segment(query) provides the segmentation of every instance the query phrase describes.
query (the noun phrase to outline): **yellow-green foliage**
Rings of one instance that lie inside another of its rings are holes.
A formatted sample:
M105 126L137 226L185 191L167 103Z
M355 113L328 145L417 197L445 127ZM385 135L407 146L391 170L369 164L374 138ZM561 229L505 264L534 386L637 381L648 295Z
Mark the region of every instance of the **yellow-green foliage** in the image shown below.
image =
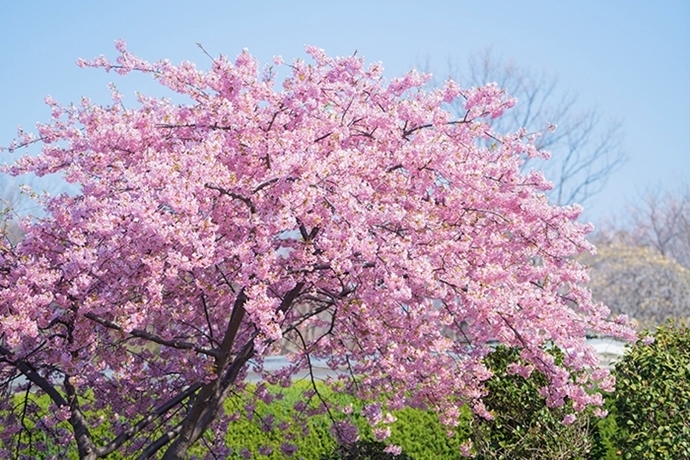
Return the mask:
M293 426L287 433L276 429L268 433L260 430L259 418L271 414L278 420L291 421L294 414L292 406L306 386L297 384L287 389L274 389L282 395L282 400L273 402L270 406L258 402L256 409L256 420L252 421L241 419L231 424L225 442L235 450L231 458L241 459L238 448L246 447L254 454L253 458L272 459L283 459L280 449L281 443L287 438L299 448L295 458L316 459L335 450L337 446L330 432L331 420L328 414L310 416L307 421L309 429L307 433L302 433L300 428ZM442 426L434 412L417 409L405 408L392 413L398 419L392 426L389 442L401 446L404 452L416 460L459 460L459 446L465 440L463 433L467 433L467 423L471 417L468 410L463 410L464 422L456 435L450 438L446 434L446 428ZM349 395L334 393L324 385L319 387L319 393L325 400L342 405L353 404L353 414L350 419L359 428L362 439L372 439L371 428L359 413L364 403ZM226 407L231 412L241 407L242 401L236 398L228 401ZM274 452L268 456L257 455L260 446L270 446ZM333 416L342 419L343 415L335 412Z

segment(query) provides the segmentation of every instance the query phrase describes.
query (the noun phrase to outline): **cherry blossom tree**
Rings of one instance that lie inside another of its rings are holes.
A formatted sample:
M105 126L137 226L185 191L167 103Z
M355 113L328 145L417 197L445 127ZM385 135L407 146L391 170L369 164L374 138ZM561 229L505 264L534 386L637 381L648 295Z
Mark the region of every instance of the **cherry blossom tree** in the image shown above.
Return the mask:
M61 444L76 446L81 459L103 458L116 451L145 458L181 459L208 432L216 433L208 455L223 456L223 433L238 414L224 410L224 400L243 391L249 368L262 373L267 382L288 385L295 372L307 370L314 385L296 409L334 411L311 372L313 360L324 359L342 376L329 382L336 389L387 402L366 407L366 418L385 435L386 409L422 405L435 409L449 427L457 423L461 404L491 418L481 402L490 373L482 362L492 340L520 349L524 365L512 370L527 376L534 368L549 378L542 394L552 406L572 400L575 410L602 403L601 394L588 391L593 386L610 391L612 380L584 339L589 330L629 339L635 334L624 320L610 320L608 308L591 300L585 269L571 256L593 249L584 237L592 228L576 221L581 208L550 206L544 193L551 187L540 172L521 173L524 158L542 155L525 131L499 133L488 124L513 105L513 100L494 84L465 90L449 80L440 90L423 90L428 77L415 72L386 81L380 64L365 65L359 57L330 58L318 48L306 48L313 62L273 63L290 71L280 87L271 66L262 70L246 51L233 62L224 57L214 58L208 71L189 63L145 62L117 42L117 61L101 57L78 64L123 74L142 72L178 94L176 101L139 95L136 107L128 106L113 86L111 106L96 105L84 98L79 105L63 106L47 97L53 121L38 125L36 135L22 133L9 149L42 146L39 156L26 155L5 170L15 175L60 173L81 190L75 195L39 196L45 215L20 222L25 236L17 245L0 244L0 371L3 457L9 458L30 447L32 426ZM276 372L263 371L264 360L284 337L296 344L288 367ZM339 419L332 430L343 442L357 437L348 421ZM105 439L94 434L106 413L114 435ZM455 119L443 106L461 99L465 113ZM565 351L562 365L545 348L554 344ZM262 383L255 391L266 403L273 397ZM323 332L309 337L301 333L314 325ZM51 401L47 409L36 402L41 394ZM295 452L288 442L282 452Z

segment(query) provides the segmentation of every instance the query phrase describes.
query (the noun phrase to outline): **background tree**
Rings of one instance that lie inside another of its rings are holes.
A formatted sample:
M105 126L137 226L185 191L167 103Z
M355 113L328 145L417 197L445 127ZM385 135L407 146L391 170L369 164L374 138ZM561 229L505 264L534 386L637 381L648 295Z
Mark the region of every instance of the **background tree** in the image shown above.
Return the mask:
M664 256L650 248L640 246L620 244L602 244L597 244L597 255L586 258L590 269L591 280L589 284L594 298L604 303L616 314L626 314L638 321L639 327L650 328L663 323L666 319L688 317L690 310L690 271L671 258Z
M508 132L524 128L530 133L542 133L535 141L536 148L551 152L551 159L546 162L538 158L530 159L523 164L525 170L533 168L544 170L545 175L555 186L548 194L552 202L559 205L576 203L585 204L604 189L607 180L627 159L621 147L622 132L620 121L607 121L596 107L583 108L578 93L561 89L558 78L543 71L537 71L520 66L512 60L496 57L490 47L469 57L467 66L449 62L449 75L466 85L479 87L491 82L495 82L518 100L515 108L502 117L493 120L491 124L498 132ZM455 111L461 115L463 106L456 104Z
M622 223L623 227L616 229L609 223L599 238L647 247L661 255L673 259L685 268L690 269L690 186L685 184L663 194L659 191L648 191L632 205L628 206L625 218Z
M495 84L462 91L453 81L432 92L423 91L427 79L415 72L385 83L380 65L367 66L357 57L330 59L321 49L307 48L314 62L294 61L280 91L271 68L260 73L258 63L245 51L233 63L222 57L212 60L210 71L200 71L192 63L146 62L131 54L120 41L116 63L102 57L79 64L121 73L144 72L179 94L184 103L138 95L138 107L128 108L114 88L112 106L98 106L84 98L79 106L63 107L47 97L54 120L38 126L38 137L26 134L10 148L41 144L41 155L24 157L7 170L16 175L60 173L81 192L40 199L46 214L25 225L25 236L16 246L0 245L0 409L6 422L0 433L4 458L34 455L42 448L31 434L37 429L58 443L76 445L80 459L96 459L118 451L144 458L182 459L209 429L217 443L209 446L209 457L228 455L220 435L239 413L225 414L223 401L244 389L249 366L270 382L288 385L292 374L307 369L313 386L304 396L301 414L332 410L315 383L311 360L324 359L343 376L331 385L395 407L429 405L449 427L458 422L460 405L469 404L478 414L490 417L482 403L484 381L492 375L483 362L490 340L521 349L520 358L549 381L542 393L550 406L572 401L574 411L602 403L601 395L585 391L591 385L611 389L606 370L597 369L573 379L570 373L598 367L597 354L585 344L589 330L632 339L632 329L609 318L582 285L586 271L571 256L592 249L585 236L591 227L577 222L580 208L551 206L543 193L548 186L540 172L521 173L523 159L541 154L524 133L498 133L488 124L514 103ZM262 362L285 336L297 345L286 369L263 373ZM353 426L337 423L332 432L345 443L357 440ZM364 414L373 426L381 422L386 407L374 404ZM462 97L465 113L456 118L442 108ZM553 344L569 351L559 363L544 349ZM107 413L114 433L94 435ZM268 403L274 397L260 384L255 395ZM323 333L306 338L301 330L320 326ZM464 338L453 342L442 332L450 329ZM295 452L289 442L280 449L287 455Z
M651 327L661 324L668 318L687 318L690 311L690 188L682 186L663 195L657 192L649 191L633 204L627 207L624 216L608 220L592 238L598 248L597 254L583 259L591 268L591 279L590 286L596 299L602 301L616 313L629 315L639 321L641 327Z
M13 207L10 200L0 199L0 237L5 238L9 244L13 244L21 238L21 232L16 222L13 218L14 216Z
M32 198L37 196L27 188L23 188L27 193L22 193L19 187L4 186L4 190L0 190L0 235L6 239L8 244L15 245L23 236L23 232L21 228L20 223L22 216L27 216L33 208L35 212L40 209Z

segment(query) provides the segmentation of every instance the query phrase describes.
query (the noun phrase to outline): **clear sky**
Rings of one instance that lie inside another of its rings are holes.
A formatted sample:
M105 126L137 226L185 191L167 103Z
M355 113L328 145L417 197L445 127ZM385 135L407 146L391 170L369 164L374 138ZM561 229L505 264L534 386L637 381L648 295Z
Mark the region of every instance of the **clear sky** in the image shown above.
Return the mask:
M584 107L595 104L603 116L623 120L624 146L630 161L610 179L604 192L590 204L587 215L595 221L620 210L647 188L668 188L690 178L690 2L686 0L556 0L412 1L405 0L291 1L94 1L38 1L3 1L0 10L0 145L9 145L19 125L31 130L37 121L48 121L50 113L42 99L49 94L62 103L78 102L82 94L106 103L109 93L105 85L112 80L131 102L135 91L150 93L156 89L150 81L79 68L74 63L78 57L115 56L114 39L126 39L129 50L151 61L166 57L175 62L186 59L204 64L208 61L195 44L200 41L209 53L234 56L246 47L263 63L281 54L286 61L305 57L304 44L317 45L332 55L348 55L356 51L368 61L382 61L388 77L399 75L427 59L444 78L448 59L465 62L469 55L491 46L498 55L514 59L519 65L559 75L561 87L578 92ZM3 152L0 163L10 158Z

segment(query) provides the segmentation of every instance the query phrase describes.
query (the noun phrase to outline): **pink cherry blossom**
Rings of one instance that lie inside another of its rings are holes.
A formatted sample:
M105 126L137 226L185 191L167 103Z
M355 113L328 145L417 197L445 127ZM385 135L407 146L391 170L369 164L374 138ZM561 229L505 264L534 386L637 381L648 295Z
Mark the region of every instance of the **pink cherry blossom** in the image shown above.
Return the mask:
M384 452L389 453L396 456L401 454L402 452L402 447L397 445L393 445L391 444L392 445L388 445L384 448Z
M563 425L569 425L573 423L576 419L576 416L573 414L567 414L562 421Z
M634 332L623 318L613 321L606 306L592 302L585 269L572 256L594 249L584 238L592 227L577 221L581 208L551 206L543 193L551 186L541 173L520 170L526 156L543 156L528 134L492 132L487 120L501 115L516 102L495 84L464 90L452 81L439 90L424 90L429 77L415 72L385 81L380 63L367 66L360 57L331 58L319 48L309 47L310 63L298 59L284 69L290 74L280 83L245 50L234 61L219 56L204 70L191 63L149 62L133 55L120 40L117 59L80 60L78 65L122 74L143 73L178 95L170 99L138 95L134 103L111 87L112 105L99 105L84 97L78 105L62 106L47 98L53 121L38 125L38 136L21 130L11 149L28 148L28 154L3 170L15 175L57 173L78 187L78 194L37 198L45 213L23 222L24 239L15 245L0 241L0 344L1 408L37 421L48 415L35 405L18 404L14 393L27 385L50 398L55 413L67 415L71 434L54 432L56 438L75 443L83 459L161 452L164 459L181 459L208 429L223 431L239 415L221 411L228 395L243 392L249 369L261 373L266 381L288 386L292 375L313 371L315 359L323 360L342 377L331 381L335 389L389 403L364 409L372 425L381 423L385 410L406 406L434 408L453 427L465 403L488 419L492 416L481 402L490 373L483 363L493 341L520 348L524 366L510 370L524 376L535 370L549 377L542 394L552 406L571 399L577 409L602 403L601 396L585 391L593 386L610 389L613 382L584 340L590 331L634 340ZM118 415L113 439L102 440L89 433L100 410ZM299 406L305 413L335 413L314 387ZM288 367L268 371L265 358L282 348L290 350ZM339 420L333 431L345 441L357 440L357 429ZM0 431L5 447L22 438L19 425ZM456 119L443 108L461 97L467 114ZM557 346L564 351L563 364L555 363L546 347ZM571 379L571 371L594 370L583 379ZM158 443L154 433L170 433Z
M372 433L373 431L374 439L378 441L383 441L391 436L391 429L390 427L386 427L384 428L373 428Z

